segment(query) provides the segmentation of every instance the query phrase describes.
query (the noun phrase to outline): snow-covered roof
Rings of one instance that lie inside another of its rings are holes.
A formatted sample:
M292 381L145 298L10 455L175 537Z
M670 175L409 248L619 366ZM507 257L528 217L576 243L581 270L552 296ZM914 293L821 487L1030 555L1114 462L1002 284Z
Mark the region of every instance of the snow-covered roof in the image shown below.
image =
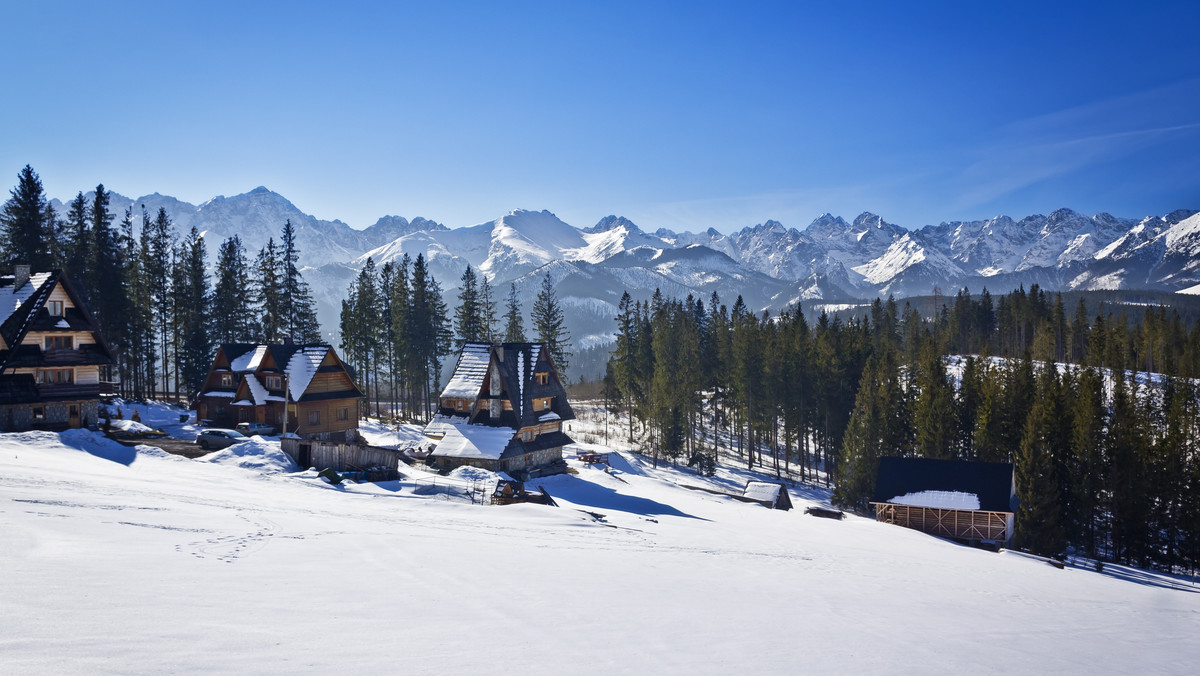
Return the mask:
M58 322L54 325L56 329L57 328L70 328L70 325L65 318L58 320Z
M328 353L329 349L326 345L318 347L306 347L296 351L290 359L285 369L288 376L288 389L293 401L298 401L307 389L320 364Z
M218 397L222 397L233 398L235 395L235 393L230 391L222 391L218 390L216 391L212 391L204 392L202 396Z
M489 459L499 459L507 446L513 438L514 434L511 428L474 425L461 423L447 425L445 435L438 443L430 455L449 457Z
M744 492L744 497L760 501L764 501L774 503L778 498L782 487L777 483L757 481L748 482Z
M485 378L490 358L490 350L488 344L478 343L468 343L463 347L459 360L452 377L441 394L442 397L473 398L479 394Z
M0 287L0 325L4 322L49 279L51 273L30 274L29 282L16 289L12 286Z
M245 374L245 380L253 398L255 405L261 405L265 403L267 399L267 391L263 385L259 382L256 376L252 373Z
M941 509L980 510L980 501L977 494L953 491L928 490L894 497L889 502L893 504Z
M258 345L258 346L231 360L231 369L236 372L256 371L259 366L268 349L267 345Z
M252 401L243 399L244 400L239 400L231 403L231 405L236 406L252 406L256 405Z
M561 416L551 410L550 412L544 414L539 417L539 421L544 422L548 422L557 420L561 420Z
M446 434L454 424L466 424L467 420L466 416L451 416L440 414L435 415L425 427L423 433L427 436L441 436Z

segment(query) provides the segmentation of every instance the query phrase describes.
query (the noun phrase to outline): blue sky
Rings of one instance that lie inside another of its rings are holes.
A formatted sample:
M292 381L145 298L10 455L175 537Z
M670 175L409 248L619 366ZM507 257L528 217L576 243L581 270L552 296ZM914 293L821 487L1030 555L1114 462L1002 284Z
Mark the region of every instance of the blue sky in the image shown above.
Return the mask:
M976 3L627 2L463 3L46 2L6 3L0 23L0 61L6 101L0 108L0 185L11 188L22 165L33 164L51 196L65 199L100 184L131 197L159 191L193 203L266 185L311 214L365 228L382 215L425 216L455 227L484 222L515 208L549 209L574 226L588 226L610 213L627 216L646 229L733 230L772 218L802 229L823 211L850 218L869 210L910 229L941 221L1048 212L1058 207L1135 217L1200 206L1200 2Z

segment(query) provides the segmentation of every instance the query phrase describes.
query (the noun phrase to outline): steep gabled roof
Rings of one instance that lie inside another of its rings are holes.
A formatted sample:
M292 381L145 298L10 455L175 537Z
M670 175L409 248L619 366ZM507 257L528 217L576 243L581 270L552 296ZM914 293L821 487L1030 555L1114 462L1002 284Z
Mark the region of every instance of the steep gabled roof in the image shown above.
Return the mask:
M479 396L487 373L491 358L491 344L469 342L464 344L452 376L441 394L442 398L474 398Z
M911 494L936 491L972 494L978 497L980 511L1015 512L1012 491L1013 465L1006 463L991 463L913 458L885 457L880 459L875 492L872 502L890 502L895 498Z
M15 280L0 288L0 335L9 349L0 355L0 366L6 366L10 358L18 352L17 348L38 320L45 324L48 316L42 317L43 308L56 287L61 285L77 311L63 318L66 327L57 327L91 332L95 345L88 350L90 364L105 364L113 362L113 356L102 336L98 324L71 283L67 274L59 270L30 274L29 281L18 288L14 288L16 279L7 275L3 280ZM57 324L55 319L50 326Z
M548 412L543 409L535 410L532 403L536 399L548 397L552 398L550 411L558 415L560 420L573 420L575 416L567 400L566 392L559 378L548 351L539 343L505 343L498 349L493 349L504 385L504 390L511 405L517 427L529 427L539 424L541 417ZM549 372L548 382L544 385L538 384L535 374L540 372Z
M258 376L264 373L286 376L289 396L292 402L337 398L355 398L365 396L354 381L354 377L350 367L337 359L332 347L324 344L287 345L272 345L237 343L223 344L220 348L230 363L230 371L241 375L236 391L247 401L260 405L274 401L283 401L283 397L270 394ZM344 371L350 384L347 388L333 392L304 395L315 374L324 371ZM204 390L197 396L220 396L219 392L212 390ZM332 359L337 364L321 366L328 359ZM214 369L220 358L214 358Z

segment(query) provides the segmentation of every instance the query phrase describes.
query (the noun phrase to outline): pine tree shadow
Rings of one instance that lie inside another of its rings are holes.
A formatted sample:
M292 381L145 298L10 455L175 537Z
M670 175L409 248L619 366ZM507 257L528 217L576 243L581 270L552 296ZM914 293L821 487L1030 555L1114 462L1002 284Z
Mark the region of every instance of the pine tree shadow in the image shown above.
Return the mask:
M641 516L673 516L707 521L708 520L685 513L672 506L647 498L620 493L614 489L580 480L557 482L555 487L550 489L555 499L561 498L577 506L600 510L618 511Z

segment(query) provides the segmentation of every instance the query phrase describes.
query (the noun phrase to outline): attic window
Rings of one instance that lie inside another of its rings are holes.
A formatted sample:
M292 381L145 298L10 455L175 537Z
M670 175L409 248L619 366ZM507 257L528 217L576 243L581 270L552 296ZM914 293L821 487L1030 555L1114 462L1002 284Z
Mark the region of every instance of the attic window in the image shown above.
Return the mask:
M220 379L222 387L232 387L232 374L222 374Z
M44 340L44 350L61 349L73 349L73 336L46 336Z
M531 430L523 430L521 433L521 437L522 441L529 442L533 440L534 436L534 432Z
M275 375L270 375L265 377L266 385L267 389L281 389L281 376Z
M543 407L542 405L542 410L550 410L551 398L546 398L542 400Z
M548 385L549 372L538 372L534 374L538 385Z
M64 305L62 300L49 300L46 306L50 315L53 316L62 316Z

